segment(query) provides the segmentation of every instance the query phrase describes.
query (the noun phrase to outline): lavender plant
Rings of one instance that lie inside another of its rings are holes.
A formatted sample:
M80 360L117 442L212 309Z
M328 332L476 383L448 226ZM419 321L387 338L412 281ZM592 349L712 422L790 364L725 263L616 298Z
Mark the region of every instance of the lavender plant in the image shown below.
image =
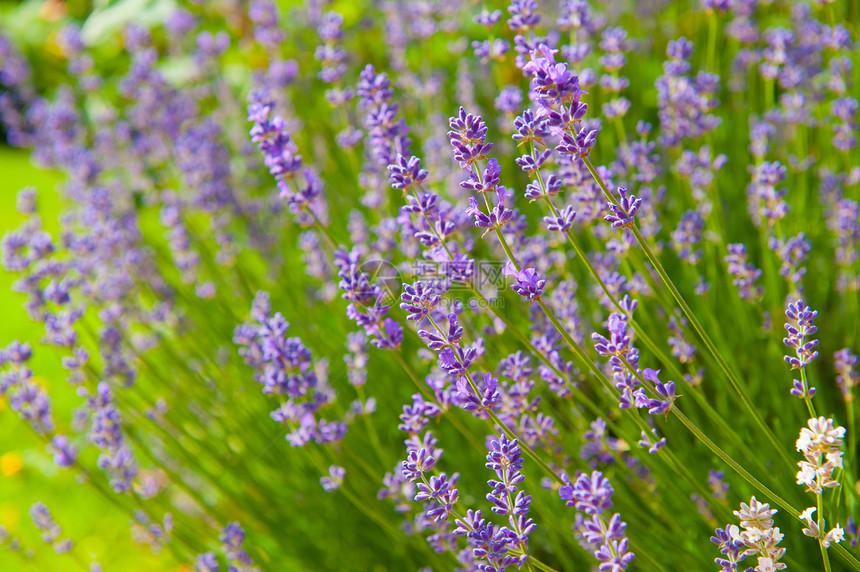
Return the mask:
M852 1L552 2L296 1L204 2L187 0L133 15L129 3L80 13L47 2L40 12L20 6L0 15L0 118L9 148L62 179L56 188L4 189L0 211L3 313L27 331L0 326L0 428L11 436L0 470L15 486L0 488L0 561L8 568L271 570L560 571L564 570L860 570L854 515L859 496L855 409L860 291L856 98L858 5ZM798 378L789 386L777 376L783 360ZM71 509L84 497L94 508L86 518ZM775 325L785 315L785 338Z

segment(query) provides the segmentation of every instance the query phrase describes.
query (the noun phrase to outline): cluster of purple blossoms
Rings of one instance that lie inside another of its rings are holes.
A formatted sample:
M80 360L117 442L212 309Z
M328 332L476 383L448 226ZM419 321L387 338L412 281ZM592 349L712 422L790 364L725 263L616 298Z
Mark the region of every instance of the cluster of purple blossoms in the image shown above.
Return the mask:
M234 343L241 347L239 352L247 364L256 370L255 380L262 385L264 394L280 396L287 399L269 415L276 421L285 424L291 429L286 439L295 447L304 446L310 442L324 443L342 441L347 429L346 423L315 418L320 409L335 398L333 391L319 376L314 366L312 353L299 338L286 336L289 325L280 313L272 314L268 292L258 292L254 299L251 310L252 321L238 326L234 332Z
M722 153L713 158L710 146L705 145L697 152L687 149L683 151L680 158L676 161L675 166L679 174L685 178L690 184L693 197L698 205L697 210L705 215L709 214L712 207L707 198L715 183L716 173L724 167L728 160Z
M568 61L574 64L580 64L593 50L593 46L588 41L590 37L596 36L598 32L605 24L605 17L601 14L594 14L589 3L584 0L562 0L559 4L557 27L560 32L567 32L571 42L560 47L563 57Z
M728 493L730 486L725 480L725 475L724 471L714 470L709 470L707 482L709 488L711 489L713 498L723 506L728 506ZM691 498L697 505L699 512L711 522L714 518L714 514L705 499L696 494L692 494Z
M721 119L712 113L719 103L715 96L719 86L719 76L701 71L694 78L688 75L692 67L689 61L692 55L693 43L683 37L668 42L667 51L669 61L664 63L664 75L657 79L658 101L662 144L669 146L677 146L687 139L699 138L712 131L721 123Z
M494 471L498 480L494 479L487 481L492 490L486 498L493 503L492 513L508 517L508 526L498 526L484 519L481 512L469 510L465 516L456 521L457 527L453 534L466 536L478 569L484 572L501 572L509 566L521 566L527 561L528 535L538 527L528 515L532 498L516 486L523 482L524 477L521 471L524 463L517 439L510 440L504 434L490 440L486 467Z
M253 30L256 41L261 45L267 48L273 49L278 48L285 39L286 35L280 24L278 14L277 7L274 2L267 0L251 0L248 10L249 19L253 22L254 26Z
M146 545L150 547L151 551L155 554L159 553L171 540L171 536L174 526L173 517L171 513L166 513L161 522L153 521L144 510L136 510L133 515L134 520L131 525L131 535L134 542L141 545Z
M811 251L811 244L806 238L804 233L782 240L772 236L768 241L768 245L776 254L780 261L779 273L790 287L793 293L799 295L803 292L802 280L806 273L806 268L802 266Z
M819 353L814 349L820 344L818 340L806 339L817 332L817 327L813 324L818 312L805 305L804 301L801 299L788 304L785 313L787 320L785 327L788 336L783 339L784 344L795 351L795 356L784 356L785 361L791 365L791 369L802 369L818 357ZM814 392L814 388L809 391Z
M588 156L596 141L597 131L582 122L589 106L580 100L582 95L586 93L581 89L578 76L570 71L567 64L554 62L557 51L544 44L540 45L530 52L531 59L523 68L524 74L531 79L530 87L539 106L537 116L547 118L551 132L559 134L562 138L555 149L562 155L569 155L576 159Z
M415 483L416 491L413 501L426 503L424 514L438 524L442 521L447 521L460 494L455 486L460 476L456 473L449 478L445 472L428 477L425 475L436 465L436 458L433 454L437 451L423 447L419 449L408 449L406 460L401 463L401 475L406 480ZM412 442L407 441L407 447Z
M345 63L347 56L345 50L338 43L342 38L342 31L343 17L338 12L327 12L323 17L317 30L319 36L323 43L317 46L314 57L323 67L318 74L319 80L329 84L336 84L348 69ZM330 93L327 91L327 99L331 101Z
M338 489L343 483L346 472L344 468L335 465L329 466L329 475L320 478L320 484L326 492L332 492Z
M611 313L607 320L607 328L611 337L607 338L596 332L591 335L596 352L604 357L610 357L609 361L616 387L619 392L619 404L622 409L644 406L647 398L634 371L629 371L628 362L634 369L638 367L639 352L632 344L632 337L628 334L629 320L625 315L618 313ZM635 300L630 307L632 311L636 306Z
M491 60L503 61L505 56L510 51L510 43L502 38L496 38L482 41L478 40L474 40L471 44L475 56L479 59L482 64L485 64ZM473 18L474 22L484 27L489 31L501 20L502 14L501 10L495 10L491 12L485 9Z
M447 330L442 329L433 319L428 326L432 326L432 331L419 326L418 334L427 344L429 348L437 353L438 366L456 381L456 386L461 398L458 404L465 407L470 407L476 414L480 414L486 409L472 407L476 398L482 402L488 400L487 407L492 408L497 398L494 395L495 388L492 375L482 384L480 378L477 383L473 381L470 371L474 362L478 359L478 351L483 351L481 345L477 344L471 347L464 347L461 342L464 330L460 323L456 313L452 312L447 315L448 326Z
M632 227L635 223L635 217L644 200L632 194L628 195L626 187L618 187L618 192L620 199L617 204L612 202L606 204L609 212L603 219L610 223L613 228L620 229Z
M833 137L832 141L834 148L846 154L857 146L857 135L858 125L857 118L860 107L858 100L852 97L842 97L833 101L831 105L831 112L834 122L832 126L833 132Z
M601 36L600 47L605 54L600 58L600 62L607 73L600 75L600 85L603 91L615 97L602 106L603 115L610 121L619 120L629 111L631 104L627 98L618 95L629 86L629 79L619 75L619 71L626 63L625 49L627 49L627 33L622 27L612 27L604 30Z
M834 241L836 262L839 268L836 288L842 292L860 292L860 275L854 268L854 262L860 258L858 250L860 243L860 202L843 197L836 196L832 202L827 223L828 228L835 237Z
M32 370L26 365L32 356L32 350L30 344L14 341L4 349L0 349L0 396L8 395L10 407L25 421L29 423L37 433L48 436L53 433L55 426L51 412L51 406L49 397L45 389L34 380Z
M660 371L647 368L643 370L642 375L646 380L651 381L658 396L658 399L650 399L647 404L649 414L654 415L662 415L667 413L677 398L676 391L676 385L674 381L669 381L665 383L661 382L658 377Z
M624 299L624 306L629 314L611 313L607 321L607 328L610 334L610 339L596 332L591 335L595 349L599 355L610 358L608 363L615 381L615 385L619 392L619 405L621 409L635 408L646 408L651 415L662 415L667 414L676 398L676 384L672 381L664 383L658 379L659 371L648 368L639 371L639 352L632 344L632 336L628 334L629 316L636 308L637 302ZM652 390L657 394L657 398L649 398L640 383L639 378L645 379L653 384Z
M507 21L509 28L516 33L514 40L514 47L516 54L515 63L517 68L524 69L527 64L527 58L531 51L541 44L549 40L535 34L535 29L541 20L541 16L537 13L538 5L537 0L512 0L507 9L511 16Z
M350 302L347 307L347 316L363 329L371 344L382 349L395 350L399 348L403 338L403 329L397 321L386 315L390 308L388 300L390 294L377 284L370 283L370 276L364 270L373 266L370 260L362 264L360 253L354 250L350 252L342 247L335 254L334 264L338 271L339 282L338 288L343 291L342 298ZM385 268L386 262L380 261L380 266Z
M255 123L250 132L251 138L263 155L264 162L269 171L276 179L280 198L286 200L291 212L307 223L320 218L324 211L321 201L322 182L312 169L303 166L303 159L288 132L286 123L280 115L271 116L275 104L266 92L259 91L252 94L248 112L248 120ZM298 177L300 173L305 183L300 185Z
M412 435L418 434L423 431L429 423L431 418L439 417L442 413L442 409L435 403L426 401L420 393L412 395L413 402L412 405L404 405L400 417L401 423L397 428Z
M488 411L499 411L502 397L500 390L499 380L489 372L481 376L477 376L473 387L464 376L456 381L455 386L457 390L456 403L460 407L478 417L485 418L489 417Z
M458 115L450 118L448 135L453 151L454 158L469 177L459 185L467 190L479 193L483 196L483 202L487 209L485 213L474 196L469 196L469 206L466 213L473 217L477 228L483 228L485 233L494 230L498 232L512 221L515 211L506 206L509 195L504 186L500 185L501 168L496 160L492 159L487 162L486 168L482 169L479 162L487 158L487 155L494 145L486 142L487 126L481 117L466 112L464 108L460 107ZM496 206L490 207L488 192L496 192Z
M758 225L764 224L769 228L788 214L789 207L784 198L788 190L776 188L786 179L786 167L777 162L763 162L753 168L753 180L747 190L749 201L750 214L754 222Z
M590 474L580 472L573 483L562 486L559 490L560 498L566 501L566 505L577 510L575 529L577 538L584 547L593 553L600 563L599 570L625 571L635 556L628 548L629 542L625 534L626 526L618 512L609 517L608 512L612 507L612 498L614 491L608 479L599 471L594 471Z
M98 384L96 395L90 395L80 387L79 393L87 398L87 406L91 412L91 425L89 433L89 440L97 447L103 451L98 460L98 466L113 476L109 484L116 492L121 493L129 492L132 488L133 481L137 475L139 470L137 463L121 429L121 417L120 412L114 402L112 392L106 381Z
M686 337L682 327L687 325L687 320L683 317L679 318L675 316L671 316L668 322L668 326L672 334L667 340L671 348L672 356L676 358L682 363L693 363L697 348Z
M739 294L741 298L754 301L760 299L763 294L764 290L762 286L756 286L756 281L762 276L762 271L754 266L748 259L747 249L744 244L736 243L727 245L729 254L724 259L728 266L728 272L734 278L733 283L738 289Z
M524 268L517 271L512 262L509 260L504 269L504 276L515 278L515 282L511 284L511 288L518 294L529 301L539 300L545 289L546 279L539 275L537 271L533 268Z
M410 320L420 321L430 314L441 302L441 297L436 287L433 283L418 281L414 285L404 284L404 291L401 295L401 302L400 307L407 312L407 319Z
M364 124L367 129L365 141L365 163L360 179L365 192L362 203L369 208L376 208L382 204L385 188L385 175L389 166L396 163L399 155L410 156L410 142L407 136L408 129L404 119L398 116L399 106L394 100L394 93L387 75L383 73L377 73L373 65L369 64L361 72L359 81L356 88L359 106L365 113Z
M846 402L853 401L854 397L853 388L860 384L860 360L860 356L852 353L849 348L844 348L834 353L834 368L837 372L836 381L841 390L843 397Z
M695 246L702 242L704 229L705 224L701 214L695 210L688 210L683 214L678 226L671 234L673 248L680 259L690 264L695 265L700 261L704 253L703 249L696 249Z
M222 543L224 552L228 563L230 572L259 572L259 568L254 565L253 561L243 547L245 539L245 533L238 522L232 522L223 529L219 538Z
M73 546L71 539L59 540L62 533L61 527L55 521L46 505L40 502L37 502L30 507L30 515L34 525L41 533L42 540L47 544L52 544L55 552L59 554L69 552Z
M449 203L440 199L439 195L431 192L419 192L418 189L430 174L422 168L420 158L414 156L407 158L398 154L397 162L388 166L389 178L392 188L403 191L407 204L400 208L400 214L396 221L402 227L402 232L414 239L417 247L426 248L420 252L427 261L428 270L432 270L434 285L441 295L452 283L463 283L470 279L474 271L474 261L461 251L462 247L457 233L463 231L468 224L467 214L460 209L455 208Z

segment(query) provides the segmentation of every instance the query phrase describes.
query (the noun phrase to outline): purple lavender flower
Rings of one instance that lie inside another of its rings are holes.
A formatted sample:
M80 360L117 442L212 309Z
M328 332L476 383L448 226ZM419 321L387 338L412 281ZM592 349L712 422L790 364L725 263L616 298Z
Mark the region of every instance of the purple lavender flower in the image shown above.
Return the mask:
M434 403L425 401L420 393L412 395L413 405L403 405L403 412L400 416L401 423L398 427L399 430L407 432L411 434L417 434L423 431L429 423L430 418L439 417L442 413L441 408Z
M748 555L744 545L740 542L734 540L726 528L717 528L714 535L709 539L719 547L720 552L723 556L715 559L715 563L720 566L722 572L738 572L738 563L742 562Z
M41 533L42 540L47 544L52 544L55 552L59 554L69 552L72 548L72 541L68 539L64 540L59 540L62 533L61 527L54 520L46 505L40 502L35 502L30 509L30 515L34 525Z
M68 437L61 435L55 435L52 439L51 446L55 452L54 455L54 461L57 466L64 468L68 468L74 465L76 461L78 452L76 447L70 443Z
M776 189L778 185L786 179L786 167L777 162L764 162L754 168L753 173L753 180L747 190L750 200L750 211L754 221L759 225L763 223L772 226L787 215L789 208L784 199L787 189Z
M623 187L618 187L618 192L621 198L618 204L612 203L606 203L610 213L603 217L614 228L629 228L635 223L635 216L642 203L642 199L635 196L637 195L627 195L627 189Z
M541 44L531 54L531 59L523 68L523 72L526 76L531 78L531 90L538 95L538 101L545 107L549 109L555 104L569 104L571 120L580 120L587 110L587 105L579 101L580 96L584 93L579 87L579 78L568 67L567 63L556 63L554 57L558 50L554 50L545 44Z
M219 539L222 543L227 560L230 565L230 569L239 572L257 572L260 570L253 566L253 562L246 550L242 547L245 540L245 533L238 522L232 522L223 529L220 535Z
M507 8L512 17L507 20L510 29L519 34L521 34L533 28L540 22L541 18L537 13L538 5L535 0L513 0Z
M30 515L36 528L42 533L42 538L43 542L50 544L57 540L62 533L61 529L54 520L50 512L44 503L38 502L31 506L30 511Z
M404 284L404 291L401 295L402 302L400 307L408 312L407 319L410 320L420 321L439 305L441 298L433 283L418 281L414 285Z
M458 379L456 385L458 391L459 405L464 409L482 417L488 417L486 411L494 411L499 408L501 401L501 396L499 392L499 385L498 380L489 373L485 373L482 378L478 378L476 382L477 390L477 394L464 376Z
M695 246L702 241L704 228L704 221L700 213L694 210L688 210L682 215L682 219L677 227L671 234L673 244L673 248L677 253L680 259L694 265L698 263L705 252L701 249L695 249Z
M499 22L502 16L501 10L496 10L490 11L483 9L478 15L474 16L473 21L486 28L490 29L495 26L495 24Z
M465 212L473 217L475 221L475 227L485 229L484 234L492 230L499 229L510 223L514 215L514 211L505 206L505 202L508 196L504 186L500 186L496 189L497 193L497 205L491 209L488 214L483 212L477 201L474 197L469 197L469 206Z
M98 386L96 396L89 396L88 405L93 409L89 440L103 451L98 460L99 467L109 472L113 477L110 482L111 487L118 493L128 492L131 488L133 480L138 472L138 466L122 433L120 411L115 407L109 385L105 382L101 382Z
M675 392L676 388L675 382L671 381L664 383L658 379L659 370L654 370L650 368L645 368L642 373L643 377L655 384L655 389L660 398L650 400L649 407L649 414L654 415L659 415L666 414L672 406L677 397Z
M511 261L508 261L504 269L504 275L507 277L513 277L517 280L510 286L516 293L530 301L539 299L543 292L544 287L546 283L546 279L542 278L534 268L524 268L519 271L516 270Z
M327 492L332 492L338 489L342 485L346 472L344 468L335 465L329 466L329 475L320 478L320 482L323 488Z
M219 572L220 568L218 562L214 553L209 552L197 555L197 559L193 565L195 572Z
M608 479L600 471L595 471L590 475L584 473L580 474L574 484L562 486L559 491L561 499L566 501L567 506L575 507L579 511L583 512L588 515L599 514L612 508L611 498L614 491Z
M571 229L576 213L571 204L558 211L558 216L547 216L543 217L543 220L550 232L559 232L564 233Z
M252 141L256 143L264 158L264 163L275 178L280 192L280 198L286 200L292 213L299 215L305 209L311 210L318 219L320 214L313 210L315 204L319 204L322 191L322 181L311 169L303 167L303 160L287 131L286 123L280 115L270 117L274 104L265 93L258 92L251 95L252 102L249 106L248 120L255 123L250 132ZM300 172L305 184L299 184L297 177Z
M718 102L714 96L719 86L719 76L702 72L693 77L687 75L691 68L689 61L693 50L693 43L682 37L668 43L667 50L669 61L664 63L664 75L658 78L657 82L659 113L662 130L661 137L663 144L672 146L679 145L684 139L700 137L715 129L722 121L712 113Z
M782 340L785 345L795 350L795 356L784 356L785 361L791 365L791 369L801 369L817 358L819 354L815 349L820 344L818 340L806 340L818 331L813 322L818 315L818 311L812 311L810 307L806 306L804 300L800 299L793 303L789 303L785 312L787 320L784 327L789 335Z
M801 266L806 260L811 250L811 243L806 238L803 232L782 241L772 236L768 242L768 246L775 251L781 261L779 273L791 286L793 292L800 294L803 290L801 282L806 273L806 268Z
M417 491L414 498L415 502L424 502L428 503L426 515L437 523L447 519L459 497L458 489L454 488L459 475L453 475L450 480L445 472L438 475L430 476L429 481L416 483Z
M421 162L419 158L415 156L407 158L399 154L397 157L397 162L388 166L389 180L392 188L403 191L404 195L408 193L412 188L424 182L427 178L428 172L421 168Z
M466 112L464 108L460 107L458 116L449 118L450 129L448 136L454 151L454 157L459 163L461 168L471 173L473 171L472 166L475 161L485 159L492 147L493 143L486 143L487 127L481 116L476 116Z
M631 340L627 333L627 322L626 317L620 314L614 313L608 317L607 325L610 335L609 339L595 332L591 337L595 342L594 346L596 351L602 356L607 357L623 355L627 353Z
M573 484L562 486L559 490L560 496L568 506L572 506L591 518L577 514L575 529L585 540L600 563L600 570L624 571L634 558L634 554L628 551L628 540L625 534L626 525L617 512L607 520L604 513L612 507L611 497L614 491L608 480L600 471L594 471L591 475L580 473Z
M730 275L734 277L733 283L738 288L740 297L749 300L757 300L763 295L763 288L754 284L762 276L762 271L749 262L746 248L744 244L737 243L727 245L729 254L724 259L728 265L728 271Z
M836 381L840 388L844 399L846 402L854 400L853 388L860 383L860 370L858 370L858 364L860 364L860 357L849 350L849 348L844 348L834 353L834 368L837 373Z

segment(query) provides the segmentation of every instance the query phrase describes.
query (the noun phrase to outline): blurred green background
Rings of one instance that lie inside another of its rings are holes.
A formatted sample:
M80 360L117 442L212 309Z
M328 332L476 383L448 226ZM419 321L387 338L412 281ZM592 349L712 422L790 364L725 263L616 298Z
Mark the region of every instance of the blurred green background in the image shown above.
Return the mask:
M40 501L47 505L66 536L76 540L79 555L97 554L107 570L167 570L190 569L179 565L166 553L156 556L146 547L136 545L131 539L128 516L120 512L92 487L79 486L74 473L57 469L42 440L10 410L6 397L0 397L0 524L21 541L23 550L34 550L36 563L27 561L11 551L0 550L0 568L3 572L73 570L69 556L55 554L49 545L44 545L27 512L33 503ZM58 227L57 219L60 209L55 189L61 179L58 174L40 170L30 163L28 152L0 145L0 235L18 226L24 218L15 211L16 192L27 185L39 191L39 206L46 230L53 233ZM30 364L41 382L47 387L51 396L55 420L62 426L69 426L74 408L82 402L66 382L58 351L39 345ZM23 307L24 297L11 291L14 276L0 267L0 346L4 347L14 340L39 340L43 329L29 319Z

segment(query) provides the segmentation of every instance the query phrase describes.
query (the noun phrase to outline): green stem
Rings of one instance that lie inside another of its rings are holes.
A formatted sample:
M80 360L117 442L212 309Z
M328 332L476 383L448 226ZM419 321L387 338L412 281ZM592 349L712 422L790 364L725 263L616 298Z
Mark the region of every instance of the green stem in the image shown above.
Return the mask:
M759 430L767 438L786 464L793 470L794 466L784 449L752 403L739 381L720 354L661 264L638 228L633 224L631 229L636 239L649 261L657 272L663 284L669 291L713 357L739 397L744 407L752 417ZM583 161L589 171L604 193L613 203L618 204L616 199L608 189L602 178L593 166L588 157L583 157Z
M544 572L559 572L548 565L545 564L533 556L529 555L528 557L528 561L540 570Z
M709 22L708 41L707 64L707 71L716 73L715 62L717 27L718 21L715 13L710 13L707 15Z
M824 532L823 528L824 524L823 511L823 492L816 495L816 502L818 513L818 519L819 537L818 541L822 557L825 572L831 572L831 567L827 550L824 544L822 536Z

